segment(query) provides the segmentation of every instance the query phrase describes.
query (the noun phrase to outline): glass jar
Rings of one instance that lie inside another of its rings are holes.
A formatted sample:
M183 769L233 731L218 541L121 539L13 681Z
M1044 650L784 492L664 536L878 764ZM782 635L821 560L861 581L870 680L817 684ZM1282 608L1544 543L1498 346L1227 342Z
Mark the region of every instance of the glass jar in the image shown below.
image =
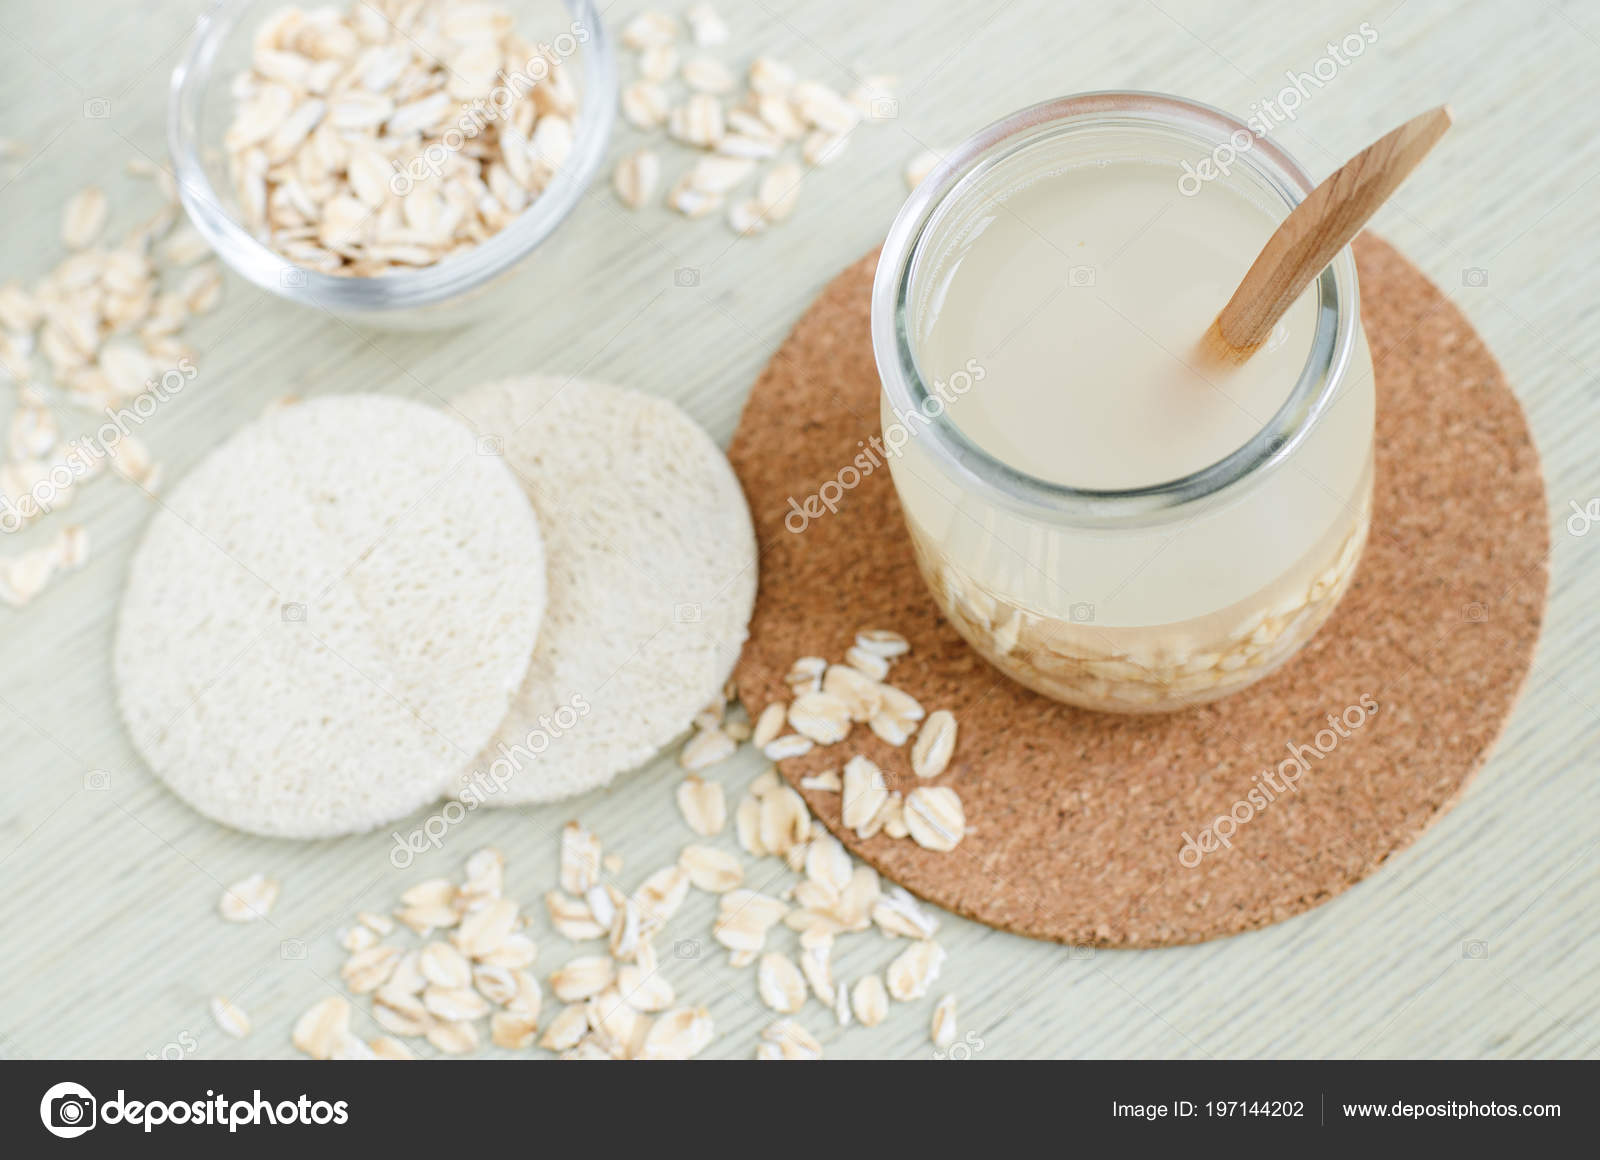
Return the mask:
M1280 221L1315 185L1286 153L1223 112L1179 98L1132 92L1085 94L1029 108L990 126L950 153L914 192L896 219L879 259L872 299L873 344L882 383L882 423L891 471L922 573L947 620L995 667L1030 688L1073 706L1117 712L1169 711L1216 699L1258 681L1292 657L1327 619L1351 582L1367 536L1372 494L1374 388L1371 362L1361 327L1354 260L1346 248L1307 290L1301 332L1306 358L1292 357L1277 408L1225 455L1154 483L1101 489L1071 486L1020 470L979 445L948 414L961 395L983 389L984 367L975 361L940 380L922 373L929 332L947 301L948 271L969 240L1005 211L1005 202L1040 179L1119 162L1170 166L1177 196L1205 196L1207 181L1220 181Z

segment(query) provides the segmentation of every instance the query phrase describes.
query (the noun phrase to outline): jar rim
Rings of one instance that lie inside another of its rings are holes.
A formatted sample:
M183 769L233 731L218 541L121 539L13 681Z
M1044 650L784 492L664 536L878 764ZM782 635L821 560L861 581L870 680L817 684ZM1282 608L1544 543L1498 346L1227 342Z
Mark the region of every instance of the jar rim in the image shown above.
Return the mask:
M1317 279L1318 317L1307 358L1299 378L1280 407L1249 440L1214 463L1178 478L1134 488L1094 489L1055 483L1018 470L981 448L950 421L943 399L922 379L913 351L909 318L913 266L929 227L967 180L1048 134L1079 127L1115 125L1186 133L1206 151L1229 142L1242 130L1253 140L1236 158L1293 208L1315 187L1308 173L1284 150L1228 113L1189 99L1154 92L1106 90L1075 95L1033 105L987 126L951 151L911 194L891 226L877 264L871 300L872 343L884 392L897 417L919 412L920 427L909 437L926 440L962 484L1009 508L1076 526L1119 526L1158 522L1217 498L1242 481L1261 477L1291 456L1332 405L1351 360L1359 319L1359 293L1351 248L1342 250Z
M220 0L198 18L191 49L173 70L169 88L167 138L179 199L195 228L232 269L262 289L295 302L343 312L378 315L433 306L465 295L517 264L543 242L578 204L604 160L615 118L615 54L594 0L559 0L575 22L590 34L580 54L583 88L571 153L542 193L523 212L485 242L428 266L360 278L306 269L258 240L227 208L201 160L199 103L204 100L221 46L256 0Z

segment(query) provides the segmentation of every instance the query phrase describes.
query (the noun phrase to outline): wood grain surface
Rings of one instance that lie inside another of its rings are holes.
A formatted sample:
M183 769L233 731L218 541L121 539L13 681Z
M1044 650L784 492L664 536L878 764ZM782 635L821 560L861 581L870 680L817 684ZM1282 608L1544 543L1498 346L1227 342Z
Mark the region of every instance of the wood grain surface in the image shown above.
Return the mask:
M1597 532L1575 514L1600 495L1600 332L1591 323L1600 285L1600 221L1592 212L1600 167L1600 13L1592 4L1333 0L1314 6L1148 0L851 3L846 0L723 2L734 32L727 60L769 52L842 89L866 72L900 76L898 116L862 130L834 166L809 174L793 218L765 236L737 241L718 218L688 223L657 207L629 215L600 182L547 245L489 298L471 329L442 335L372 332L272 299L230 276L223 306L192 331L200 376L147 427L147 440L173 478L277 396L372 389L438 402L493 376L540 369L610 380L673 397L726 444L749 386L804 307L840 269L879 242L904 195L904 163L1018 107L1067 92L1116 87L1174 91L1247 115L1352 35L1368 43L1300 98L1295 117L1273 133L1320 178L1410 113L1449 101L1456 126L1373 224L1448 291L1498 355L1527 411L1546 467L1554 548L1547 625L1526 694L1490 763L1457 809L1379 873L1318 910L1264 930L1186 949L1077 953L947 917L941 939L951 954L934 993L955 992L979 1058L1062 1056L1592 1056L1600 1051L1600 831ZM23 611L0 611L0 1054L19 1057L287 1056L293 1017L339 984L335 928L490 842L509 856L508 889L533 905L554 880L557 830L577 816L626 857L626 883L670 861L689 836L671 804L678 771L668 756L603 793L552 808L475 813L440 850L404 873L390 867L386 833L311 845L253 839L206 822L165 791L139 763L116 717L107 662L115 599L150 504L135 490L102 480L60 517L88 527L95 557ZM164 161L167 76L187 46L202 0L0 5L0 104L20 154L0 164L4 279L35 280L59 260L58 219L65 198L92 181L110 192L119 229L155 207L148 186L122 173L132 156ZM711 1005L720 1031L711 1053L746 1056L771 1015L705 937L712 903L698 895L673 926L702 939L667 968L681 996ZM836 1030L813 1003L802 1017L835 1056L928 1057L929 998L872 1029ZM283 896L266 924L228 926L213 911L221 886L260 869L282 878ZM897 948L865 936L845 942L836 972L846 980L883 966ZM206 1014L208 996L232 994L257 1025L243 1042L223 1037ZM540 922L541 973L570 953ZM740 787L758 764L743 757L712 775ZM605 14L613 28L641 5L619 0ZM620 128L612 158L640 143Z

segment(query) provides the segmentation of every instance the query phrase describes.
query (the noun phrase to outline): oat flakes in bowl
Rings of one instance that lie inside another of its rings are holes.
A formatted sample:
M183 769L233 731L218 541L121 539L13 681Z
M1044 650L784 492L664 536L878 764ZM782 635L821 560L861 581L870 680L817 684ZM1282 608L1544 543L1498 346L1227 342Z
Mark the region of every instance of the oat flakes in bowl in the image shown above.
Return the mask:
M277 0L234 0L203 18L189 57L173 73L168 140L185 208L201 233L236 272L274 294L356 320L390 326L444 326L468 320L472 299L539 245L571 211L599 167L614 118L614 61L597 10L591 0L349 0L349 4L302 8Z

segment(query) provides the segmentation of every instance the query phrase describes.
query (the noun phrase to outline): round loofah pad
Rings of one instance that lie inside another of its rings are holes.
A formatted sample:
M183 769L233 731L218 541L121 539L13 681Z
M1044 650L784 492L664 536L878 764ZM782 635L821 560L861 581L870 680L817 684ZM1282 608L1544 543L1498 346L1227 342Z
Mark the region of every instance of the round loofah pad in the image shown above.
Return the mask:
M1366 236L1356 243L1366 329L1378 369L1377 488L1371 538L1352 588L1321 633L1279 673L1220 703L1165 717L1104 716L1063 707L1011 683L971 651L941 618L916 569L888 471L875 472L799 535L784 529L791 496L802 500L858 453L858 442L878 432L878 384L868 332L873 256L840 274L796 327L755 386L730 453L755 513L766 575L737 682L750 713L789 695L781 679L794 658L812 653L838 661L860 627L897 629L913 644L889 678L931 709L950 708L961 725L953 762L939 780L961 794L970 833L950 854L880 835L864 842L840 826L840 795L802 790L812 809L856 855L926 899L994 927L1051 940L1115 948L1186 944L1264 926L1321 904L1374 871L1455 803L1498 736L1526 677L1544 609L1549 538L1543 483L1525 419L1493 358L1460 313L1414 268L1385 243ZM908 754L857 726L846 742L779 765L790 782L864 752L884 769L893 789L914 789ZM1241 801L1251 803L1222 846L1203 834Z
M548 552L549 607L527 678L501 727L469 772L489 804L508 805L556 800L596 789L647 760L689 727L695 714L720 695L747 634L757 577L754 534L743 495L722 451L683 411L666 399L618 388L557 378L528 377L485 385L454 400L454 407L500 448L538 513Z
M543 548L535 514L503 462L479 452L473 431L435 408L378 395L324 397L275 411L237 432L202 461L164 500L131 564L113 651L120 707L133 741L157 774L195 808L226 825L273 836L313 838L363 831L391 822L433 801L493 733L527 669L545 605Z

